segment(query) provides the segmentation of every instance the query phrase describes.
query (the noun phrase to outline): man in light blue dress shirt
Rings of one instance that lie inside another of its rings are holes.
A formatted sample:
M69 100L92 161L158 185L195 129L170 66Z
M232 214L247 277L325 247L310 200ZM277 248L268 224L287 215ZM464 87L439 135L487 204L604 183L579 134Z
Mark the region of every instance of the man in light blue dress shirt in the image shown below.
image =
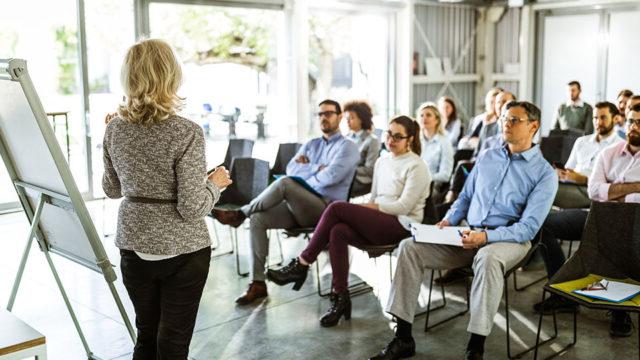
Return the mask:
M338 200L347 200L348 193L360 156L356 144L344 137L340 132L339 125L342 118L342 112L338 102L331 100L325 100L319 104L318 118L323 136L311 140L302 146L287 166L287 176L276 180L257 197L239 211L214 211L214 216L222 223L238 227L247 216L250 220L251 282L247 291L235 300L238 305L245 305L267 296L265 265L269 247L268 229L285 229L297 227L311 227L315 226L325 208L330 202Z
M506 107L507 112L502 121L502 130L505 146L487 150L481 153L460 195L438 226L460 225L465 219L473 230L462 231L462 247L428 243L419 243L407 238L401 243L396 271L386 311L397 318L396 336L383 351L372 359L400 359L415 354L415 343L411 335L411 327L422 282L428 269L450 269L469 266L473 268L474 274L470 297L470 321L467 329L471 334L464 358L476 360L483 358L485 337L489 335L502 295L504 283L504 273L523 259L531 247L531 243L550 210L558 185L558 175L543 157L539 149L532 141L540 126L540 110L533 104L526 102L511 102Z

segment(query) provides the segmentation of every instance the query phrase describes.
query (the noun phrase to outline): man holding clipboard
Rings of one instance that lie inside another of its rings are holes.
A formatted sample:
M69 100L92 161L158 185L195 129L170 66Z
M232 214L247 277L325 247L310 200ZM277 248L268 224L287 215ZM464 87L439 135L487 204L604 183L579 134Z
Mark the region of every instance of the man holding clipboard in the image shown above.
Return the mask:
M486 150L479 155L475 166L469 176L460 195L442 220L436 226L441 229L460 224L465 218L471 227L460 231L459 246L443 244L439 241L418 237L404 240L400 245L397 267L386 311L398 318L395 338L378 354L370 359L399 359L413 356L415 352L415 343L410 332L422 282L428 269L449 269L471 266L475 274L470 295L470 320L467 331L471 333L464 359L483 359L485 337L489 335L502 296L504 272L523 258L530 248L532 240L549 212L558 186L558 179L554 170L543 157L538 145L531 143L540 126L540 110L533 104L526 102L512 102L506 105L506 114L501 118L503 138L506 144L502 147ZM434 228L432 234L438 230Z

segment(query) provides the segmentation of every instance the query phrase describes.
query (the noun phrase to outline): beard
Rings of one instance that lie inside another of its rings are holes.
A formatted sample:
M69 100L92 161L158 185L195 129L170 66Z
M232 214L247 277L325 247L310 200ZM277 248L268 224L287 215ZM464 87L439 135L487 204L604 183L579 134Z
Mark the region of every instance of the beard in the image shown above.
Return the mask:
M598 134L603 136L608 134L612 131L614 127L614 123L612 122L610 126L606 127L598 128Z
M323 121L320 126L321 131L325 134L330 134L334 132L337 129L332 127L330 122L328 121Z
M639 145L640 147L640 133L634 130L632 130L628 132L627 137L627 141L630 145L638 147Z

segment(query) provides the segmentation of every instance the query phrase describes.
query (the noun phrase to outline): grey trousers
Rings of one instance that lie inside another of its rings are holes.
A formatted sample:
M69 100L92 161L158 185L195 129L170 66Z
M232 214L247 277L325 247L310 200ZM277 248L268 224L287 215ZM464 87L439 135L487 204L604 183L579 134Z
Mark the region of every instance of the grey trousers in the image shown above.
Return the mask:
M325 201L312 193L290 178L282 177L274 182L257 197L241 209L250 219L250 228L251 280L265 281L265 263L268 255L269 247L268 229L285 229L295 227L310 227L316 225L327 205Z
M530 242L520 243L496 242L477 249L467 250L460 247L436 244L417 243L411 238L401 241L396 270L386 310L387 312L408 322L412 323L414 318L421 286L427 269L449 269L472 266L474 273L470 296L470 319L467 330L472 333L485 336L489 335L502 297L504 282L504 273L519 262L527 253L531 246Z

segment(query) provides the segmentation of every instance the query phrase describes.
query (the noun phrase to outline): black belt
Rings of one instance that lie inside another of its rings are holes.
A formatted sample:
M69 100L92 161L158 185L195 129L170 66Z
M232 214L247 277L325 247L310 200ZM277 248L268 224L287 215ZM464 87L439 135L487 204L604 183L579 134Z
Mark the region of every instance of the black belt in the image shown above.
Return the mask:
M176 204L178 200L174 199L156 199L154 198L142 197L126 196L125 199L131 202L136 203L158 204Z

